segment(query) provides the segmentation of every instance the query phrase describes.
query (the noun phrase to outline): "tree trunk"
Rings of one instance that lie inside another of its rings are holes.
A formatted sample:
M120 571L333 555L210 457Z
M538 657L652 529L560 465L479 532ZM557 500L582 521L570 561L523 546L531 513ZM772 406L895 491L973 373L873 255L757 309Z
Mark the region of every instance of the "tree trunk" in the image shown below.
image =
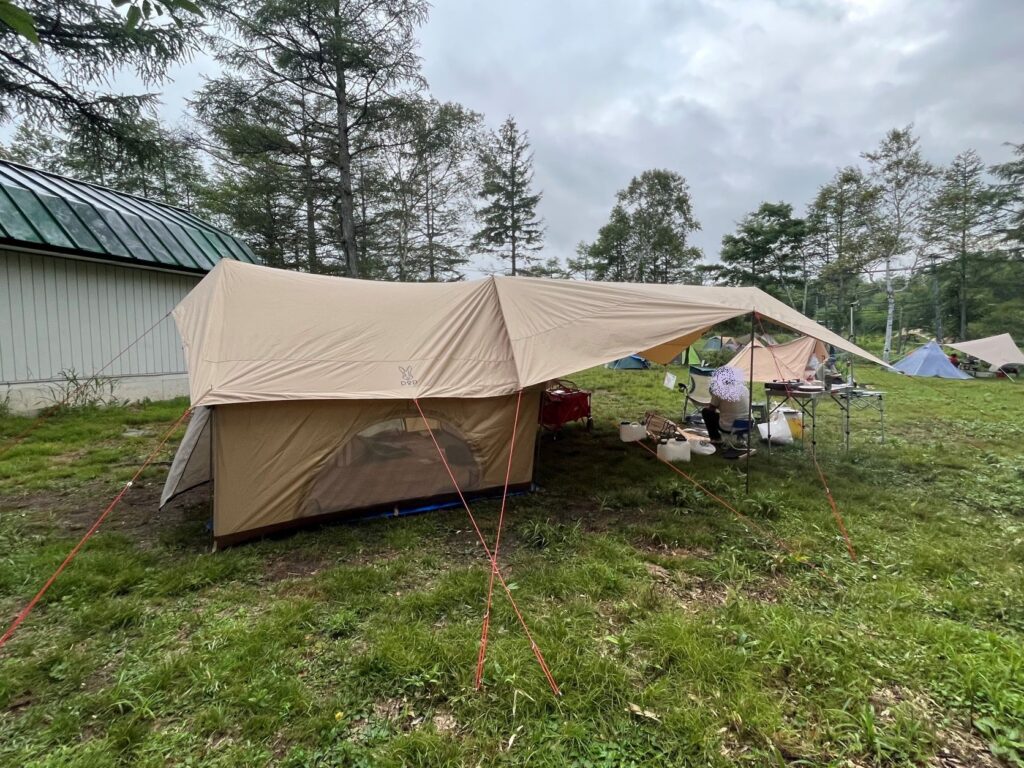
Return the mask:
M427 257L428 279L431 282L436 281L436 271L434 247L434 240L433 211L431 195L432 189L432 182L429 167L425 176L424 200L425 204L426 248Z
M886 273L885 285L887 301L887 312L885 336L882 359L884 363L889 363L892 349L892 339L893 323L895 311L895 291L892 279L892 256L886 257L886 264L885 275Z
M939 279L937 269L937 260L933 258L932 263L932 287L935 318L935 332L936 340L941 344L943 341L943 334L940 298L940 290Z
M515 214L517 201L515 191L515 149L514 145L509 153L509 183L512 188L512 195L509 201L509 234L512 245L512 276L515 277L516 237L516 229Z
M847 294L846 289L846 281L844 271L839 271L838 278L838 289L836 299L836 316L839 320L834 327L841 328L845 320L845 314L843 310L844 305L848 303L846 299ZM826 309L828 305L826 298Z
M337 113L337 125L339 185L340 189L337 199L337 211L340 221L342 236L342 246L345 256L348 276L354 278L360 277L360 269L354 223L354 203L348 116L346 70L343 62L335 58L335 98ZM340 4L335 4L335 39L340 39L343 33Z
M313 176L312 157L308 146L304 146L303 165L303 174L305 191L306 259L308 272L315 274L319 272L319 264L317 256L315 223L315 196L313 186Z
M809 274L806 263L806 259L804 259L802 271L803 289L801 313L806 316L807 314Z
M961 232L961 247L959 257L959 261L960 275L958 296L959 300L959 339L962 341L967 339L967 267L966 234Z
M905 347L906 336L905 327L903 321L903 309L901 305L899 316L899 341L898 354L902 355L904 351Z

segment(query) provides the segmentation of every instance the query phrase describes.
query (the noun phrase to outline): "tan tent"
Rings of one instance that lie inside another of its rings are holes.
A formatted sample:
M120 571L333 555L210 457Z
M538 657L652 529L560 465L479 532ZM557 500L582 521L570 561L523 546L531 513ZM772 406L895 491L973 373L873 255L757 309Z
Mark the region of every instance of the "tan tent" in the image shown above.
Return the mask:
M214 480L214 537L220 544L332 514L376 509L392 511L451 497L454 491L412 398L418 398L463 491L476 494L502 489L517 393L524 391L516 455L510 479L513 488L530 485L540 390L546 382L638 351L649 360L666 363L713 325L750 312L881 364L877 359L758 289L672 285L644 285L495 277L471 282L444 284L383 283L295 273L222 260L173 311L184 343L193 407L210 409L191 423L168 478L163 501L200 482Z
M804 380L809 370L813 373L819 363L823 362L827 356L827 348L823 342L808 336L804 336L787 343L769 346L755 340L753 354L749 343L740 349L727 365L744 371L744 379L750 377L751 367L751 357L753 357L753 380L757 382Z
M1005 365L1024 365L1024 353L1016 345L1009 333L1002 334L971 341L950 343L946 345L990 364L993 370L997 370Z

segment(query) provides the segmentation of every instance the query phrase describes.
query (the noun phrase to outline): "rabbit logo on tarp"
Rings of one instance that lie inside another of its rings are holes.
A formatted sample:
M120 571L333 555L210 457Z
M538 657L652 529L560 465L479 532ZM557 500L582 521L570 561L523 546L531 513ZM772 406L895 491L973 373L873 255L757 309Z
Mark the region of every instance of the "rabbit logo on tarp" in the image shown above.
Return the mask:
M418 384L418 380L414 377L413 368L412 366L405 367L398 366L401 376L401 386L414 386Z

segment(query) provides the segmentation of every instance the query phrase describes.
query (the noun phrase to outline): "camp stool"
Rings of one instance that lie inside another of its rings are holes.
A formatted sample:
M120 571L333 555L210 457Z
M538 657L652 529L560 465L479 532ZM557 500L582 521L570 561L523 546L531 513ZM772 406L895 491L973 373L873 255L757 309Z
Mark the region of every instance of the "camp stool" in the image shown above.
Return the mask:
M751 428L751 424L750 419L735 419L730 430L721 429L724 436L724 441L730 447L738 449L746 449L746 440Z

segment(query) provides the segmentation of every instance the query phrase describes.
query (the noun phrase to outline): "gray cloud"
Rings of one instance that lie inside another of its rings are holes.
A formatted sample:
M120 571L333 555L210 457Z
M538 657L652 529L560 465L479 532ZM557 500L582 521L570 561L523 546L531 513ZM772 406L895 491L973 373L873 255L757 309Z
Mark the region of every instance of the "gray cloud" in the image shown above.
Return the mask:
M436 98L458 101L484 114L493 128L511 113L531 135L549 255L569 256L579 240L591 240L607 218L616 191L646 168L665 167L681 172L689 181L703 229L696 241L710 258L717 254L721 237L763 200L786 200L800 211L839 166L860 162L860 153L874 147L888 129L914 122L928 157L941 164L971 146L990 164L1009 158L1006 141L1024 141L1024 45L1024 2L1017 0L525 0L514 3L437 0L421 36L424 71ZM182 119L185 98L218 68L203 54L179 70L165 90L163 117L173 124Z
M930 159L942 163L967 146L976 148L989 163L1009 156L1003 142L1024 140L1024 48L1019 43L1019 30L1024 27L1024 3L1014 0L963 2L864 0L707 0L592 3L531 0L503 4L445 0L437 3L421 37L425 72L436 97L460 101L484 113L493 127L511 113L531 135L550 252L566 256L580 239L592 239L609 212L615 192L646 167L668 167L687 176L704 230L697 239L710 257L716 254L721 237L762 200L787 200L800 210L838 166L858 162L860 152L874 147L888 128L914 122Z

